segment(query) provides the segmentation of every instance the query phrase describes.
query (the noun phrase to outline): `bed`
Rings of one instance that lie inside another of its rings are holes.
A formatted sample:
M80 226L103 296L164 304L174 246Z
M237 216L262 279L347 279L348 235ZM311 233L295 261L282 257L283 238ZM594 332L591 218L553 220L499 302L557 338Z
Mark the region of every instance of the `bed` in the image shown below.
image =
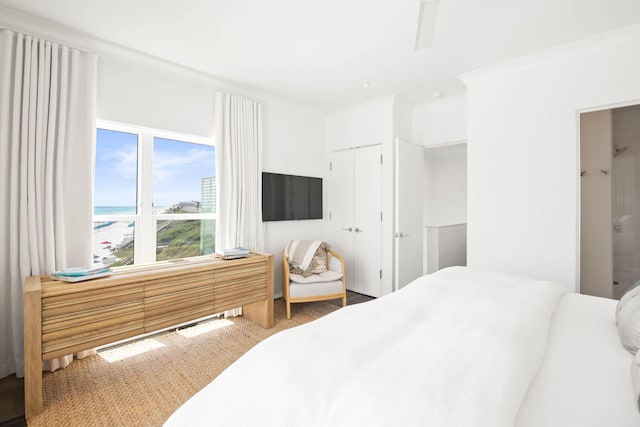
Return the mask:
M560 285L507 274L484 272L462 267L453 267L418 279L397 292L367 303L346 307L313 322L278 333L250 350L176 411L166 422L166 426L224 425L235 426L352 426L356 425L451 426L640 426L630 371L632 356L620 344L615 325L615 301L569 293Z

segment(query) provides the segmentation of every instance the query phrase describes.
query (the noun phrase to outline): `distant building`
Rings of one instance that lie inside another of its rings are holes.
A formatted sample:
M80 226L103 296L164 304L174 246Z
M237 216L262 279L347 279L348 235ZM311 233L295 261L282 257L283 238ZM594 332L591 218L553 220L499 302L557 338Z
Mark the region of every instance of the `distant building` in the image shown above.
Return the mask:
M201 212L206 213L216 213L216 197L217 193L216 184L216 176L211 176L209 177L203 177L201 181Z
M195 213L200 212L201 206L200 202L196 201L187 201L185 202L180 202L178 205L178 209L183 212L190 213Z
M201 183L201 213L216 213L216 199L217 193L215 176L211 176L209 177L203 177ZM201 222L201 234L200 238L201 254L210 254L215 252L215 221L209 220L205 220Z
M200 212L201 207L201 203L198 201L184 201L173 205L166 209L164 213L196 213Z

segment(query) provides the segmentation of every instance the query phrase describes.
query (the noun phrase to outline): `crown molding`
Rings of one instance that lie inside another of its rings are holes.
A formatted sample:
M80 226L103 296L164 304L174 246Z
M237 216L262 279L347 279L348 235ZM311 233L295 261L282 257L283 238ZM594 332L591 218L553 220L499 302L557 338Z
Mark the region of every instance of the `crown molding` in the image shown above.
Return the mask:
M469 72L458 75L457 78L467 85L471 83L535 67L547 63L573 56L577 56L591 51L603 49L634 41L640 40L640 23L639 23L576 41L540 51L526 56L493 65Z
M219 78L205 72L194 69L118 44L97 37L70 27L26 14L0 6L0 28L7 29L47 40L89 53L93 53L99 57L156 73L171 78L186 81L216 90L229 92L254 99L275 101L290 104L297 103L248 85L225 79ZM316 109L303 106L315 111Z

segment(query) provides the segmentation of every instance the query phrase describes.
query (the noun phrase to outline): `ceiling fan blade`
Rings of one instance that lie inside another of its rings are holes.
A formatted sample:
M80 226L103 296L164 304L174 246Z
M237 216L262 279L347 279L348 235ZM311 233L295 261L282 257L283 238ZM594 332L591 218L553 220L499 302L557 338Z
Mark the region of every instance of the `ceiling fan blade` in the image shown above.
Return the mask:
M427 48L432 46L435 31L437 14L438 12L439 0L420 0L420 4L418 22L416 35L415 50Z

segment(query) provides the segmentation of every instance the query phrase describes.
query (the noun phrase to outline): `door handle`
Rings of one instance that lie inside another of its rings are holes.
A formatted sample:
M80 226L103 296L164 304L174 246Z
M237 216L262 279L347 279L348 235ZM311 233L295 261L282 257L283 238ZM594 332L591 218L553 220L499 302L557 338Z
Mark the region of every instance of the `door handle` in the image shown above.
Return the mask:
M343 230L351 232L353 231L352 227L348 227L350 228L343 228Z
M362 230L357 227L353 230L356 232L363 232L363 230Z
M410 234L406 234L401 232L396 232L394 236L397 238L401 238L405 237L410 236Z

